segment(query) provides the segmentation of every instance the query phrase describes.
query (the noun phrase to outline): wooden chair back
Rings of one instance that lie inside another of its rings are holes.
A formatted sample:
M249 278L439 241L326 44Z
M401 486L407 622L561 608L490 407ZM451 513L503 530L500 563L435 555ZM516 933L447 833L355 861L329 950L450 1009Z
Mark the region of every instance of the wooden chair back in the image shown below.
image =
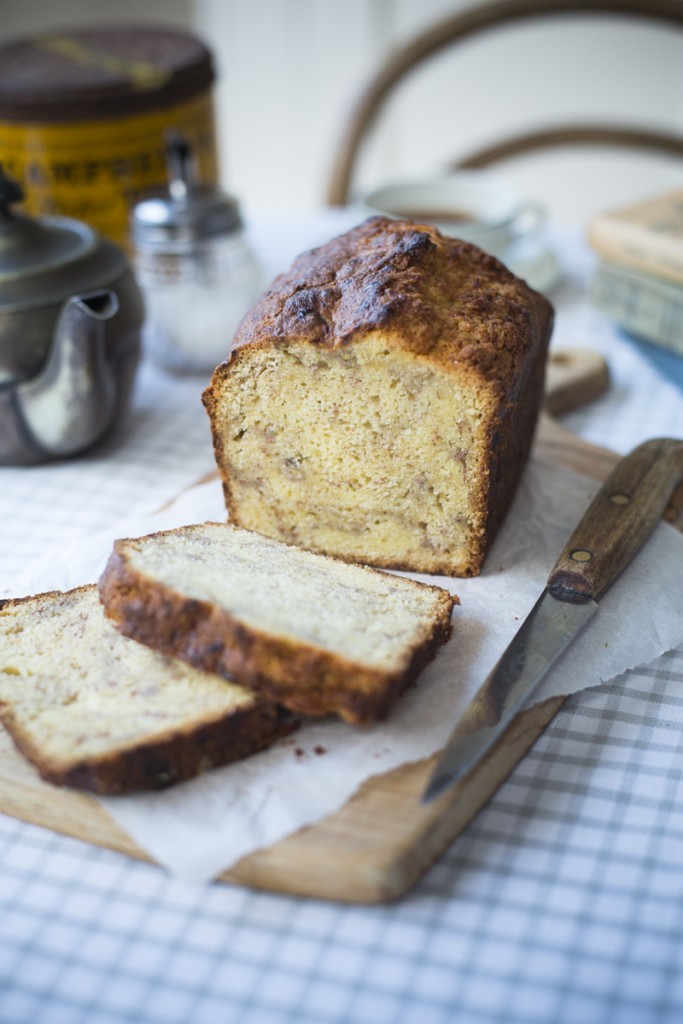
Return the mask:
M630 16L683 28L683 2L679 0L496 0L490 3L460 12L438 23L397 50L368 82L343 129L335 155L327 190L327 203L343 207L350 199L354 172L362 146L374 125L383 106L395 86L420 65L445 49L502 24L570 14ZM483 168L503 159L544 148L572 145L622 146L683 157L683 136L642 126L627 127L593 123L577 123L572 125L553 126L512 136L453 161L450 168Z

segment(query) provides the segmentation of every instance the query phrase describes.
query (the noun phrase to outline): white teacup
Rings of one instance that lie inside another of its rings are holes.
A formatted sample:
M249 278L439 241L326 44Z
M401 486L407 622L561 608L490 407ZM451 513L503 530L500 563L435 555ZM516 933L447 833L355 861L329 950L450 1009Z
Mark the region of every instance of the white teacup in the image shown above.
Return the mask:
M441 179L415 181L385 186L370 193L363 202L364 212L368 215L377 214L435 225L443 234L471 241L493 255L500 255L522 236L528 236L539 228L544 218L543 210L535 204L520 199L504 182L487 172L463 171Z

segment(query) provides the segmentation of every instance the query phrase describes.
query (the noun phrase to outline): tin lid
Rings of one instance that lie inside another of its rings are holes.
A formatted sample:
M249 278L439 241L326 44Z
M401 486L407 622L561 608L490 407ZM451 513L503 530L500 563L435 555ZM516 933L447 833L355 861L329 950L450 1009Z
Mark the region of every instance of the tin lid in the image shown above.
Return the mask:
M219 189L211 186L197 184L193 168L193 159L190 144L176 132L169 132L166 151L169 183L167 193L141 201L134 207L131 219L133 244L139 247L162 249L171 243L190 243L233 233L243 227L237 201Z
M187 100L209 87L215 78L211 52L200 40L189 34L161 27L138 26L121 28L65 30L0 45L0 120L15 122L52 123L116 117L162 108Z

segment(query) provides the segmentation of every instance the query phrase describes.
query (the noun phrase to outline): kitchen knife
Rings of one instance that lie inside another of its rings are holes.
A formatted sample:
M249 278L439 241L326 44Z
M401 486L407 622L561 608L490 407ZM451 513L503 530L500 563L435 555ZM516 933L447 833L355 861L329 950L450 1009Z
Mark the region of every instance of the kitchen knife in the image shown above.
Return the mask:
M558 559L535 606L461 717L436 765L421 800L428 803L466 775L487 754L572 640L598 611L600 599L646 541L661 518L676 486L683 478L683 440L655 439L640 445L618 463L594 499Z

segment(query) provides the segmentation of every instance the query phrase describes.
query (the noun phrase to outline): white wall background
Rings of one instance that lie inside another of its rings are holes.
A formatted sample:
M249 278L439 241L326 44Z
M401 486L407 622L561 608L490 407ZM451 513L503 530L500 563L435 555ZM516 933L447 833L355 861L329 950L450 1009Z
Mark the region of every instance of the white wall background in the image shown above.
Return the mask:
M99 0L1 0L0 40L49 28L88 23L163 22L196 30L213 48L220 77L216 92L224 183L246 206L310 208L322 203L335 145L352 102L378 62L411 34L477 0L251 0ZM683 131L683 31L599 18L564 17L491 31L438 57L409 78L383 112L375 135L363 155L356 188L439 171L447 161L503 134L557 120L627 120ZM544 201L557 219L583 218L593 210L683 183L683 162L623 153L581 154L564 151L512 162L499 169L527 196Z

